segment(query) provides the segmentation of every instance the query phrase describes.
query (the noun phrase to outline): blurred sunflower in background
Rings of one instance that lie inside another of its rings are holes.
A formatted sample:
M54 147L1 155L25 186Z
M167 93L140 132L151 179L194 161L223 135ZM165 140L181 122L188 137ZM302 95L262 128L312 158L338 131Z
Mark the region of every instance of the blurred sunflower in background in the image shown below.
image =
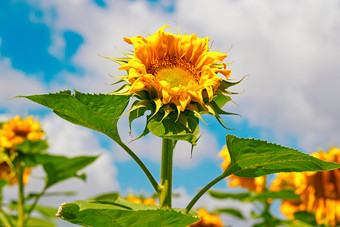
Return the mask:
M5 122L1 123L0 132L0 179L5 180L11 185L18 184L18 180L16 170L16 165L15 160L20 154L16 147L16 146L25 142L25 140L29 140L33 141L40 140L45 136L40 126L40 123L33 120L33 117L29 117L23 120L18 115L12 119ZM31 170L30 168L25 168L23 174L23 183L27 184L28 180Z
M251 178L243 177L239 177L235 175L231 175L227 177L229 187L240 187L245 188L251 191L258 193L264 192L266 189L266 176L263 176ZM221 166L223 170L227 169L231 161L229 153L227 146L226 146L220 151L219 155L224 159L224 161Z
M199 208L201 209L197 209L198 215L200 219L200 220L188 226L189 227L222 227L223 223L219 216L208 212L203 208ZM152 205L158 205L154 199L152 198L147 198L140 196L136 196L132 194L130 194L124 199L126 200L137 204Z
M141 197L138 197L134 195L130 194L132 195L129 195L124 199L130 202L138 204L151 205L157 205L156 201L152 198L146 198L139 196Z
M206 211L205 209L201 208L197 210L200 220L190 225L189 227L221 227L223 226L223 222L222 221L218 215L212 214Z
M300 200L284 200L281 207L282 212L289 218L293 218L295 212L304 210L315 214L316 223L319 225L323 224L333 226L338 226L340 223L340 169L334 169L336 170L321 172L312 172L290 173L279 173L276 179L271 186L271 190L276 191L283 189L294 189L295 193L300 196ZM340 163L340 152L339 148L333 148L326 152L320 151L311 155L315 157L327 161Z

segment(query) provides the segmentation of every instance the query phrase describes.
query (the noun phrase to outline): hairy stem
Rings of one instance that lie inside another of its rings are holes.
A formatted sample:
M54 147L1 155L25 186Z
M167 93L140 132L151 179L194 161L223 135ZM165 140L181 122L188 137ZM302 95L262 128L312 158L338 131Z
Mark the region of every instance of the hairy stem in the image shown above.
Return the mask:
M190 213L189 212L202 195L217 183L229 175L229 174L226 173L228 172L224 172L224 173L213 180L209 183L197 193L193 199L190 202L187 206L183 213L186 214Z
M170 139L163 139L162 142L162 152L161 173L161 182L159 196L159 207L162 209L171 209L172 193L172 177L173 157L174 141Z

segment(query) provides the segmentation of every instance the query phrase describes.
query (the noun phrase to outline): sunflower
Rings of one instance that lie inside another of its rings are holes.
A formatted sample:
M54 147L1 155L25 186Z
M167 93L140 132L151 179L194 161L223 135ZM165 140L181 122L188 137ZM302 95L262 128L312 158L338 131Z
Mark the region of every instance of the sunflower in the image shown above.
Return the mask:
M311 213L315 213L316 221L318 225L324 224L332 226L336 226L340 224L340 169L336 169L336 170L320 172L285 173L278 174L278 179L273 182L273 190L277 190L281 188L287 188L294 189L296 194L300 196L300 204L294 203L299 208L295 211L300 211L305 210ZM333 148L326 153L321 151L311 155L315 157L327 161L340 163L340 150L337 148Z
M134 46L134 51L131 53L122 53L127 57L117 58L105 57L120 64L119 70L126 70L128 75L122 76L120 80L115 83L125 82L123 86L112 94L132 95L142 100L139 102L135 102L130 111L140 108L148 107L151 111L153 116L161 111L164 119L171 113L176 113L178 119L181 113L188 112L193 112L196 116L201 118L201 114L208 113L215 116L222 125L223 121L218 114L231 114L219 109L232 99L228 95L233 94L226 89L238 83L227 80L232 72L226 68L227 64L222 61L228 56L224 53L210 51L208 44L209 38L198 38L195 34L189 35L177 35L170 33L164 31L165 27L170 27L166 25L159 29L156 33L145 38L141 36L137 36L130 38L124 38L124 41ZM222 74L222 78L217 74Z
M152 205L157 205L157 204L153 198L135 197L137 196L131 195L128 196L124 199L126 200L137 204Z
M189 227L222 227L223 225L222 221L219 216L210 213L205 210L206 209L201 208L197 210L200 220L190 225Z
M239 177L235 175L231 175L229 176L228 177L228 185L232 187L242 187L254 192L260 193L265 191L266 187L266 176L263 176L251 178L243 177ZM229 165L231 161L228 149L226 146L220 151L219 155L224 159L224 161L221 166L225 170Z
M9 185L13 185L18 184L18 179L15 171L8 162L6 162L5 161L0 163L0 178L1 180L5 180L7 181ZM23 174L23 183L26 184L27 184L31 170L31 168L25 168Z
M296 189L296 185L299 185L305 182L305 178L303 173L297 172L281 172L276 175L276 178L272 183L269 190L272 191L279 191L283 189L289 189L294 190ZM294 213L299 211L303 211L306 210L306 206L298 199L284 199L282 202L280 209L283 214L289 219L294 219Z
M2 125L0 133L0 147L6 148L12 150L14 149L14 146L23 143L26 139L31 140L41 140L44 135L41 128L40 127L40 123L34 121L32 116L27 118L24 120L21 119L20 116L17 116Z

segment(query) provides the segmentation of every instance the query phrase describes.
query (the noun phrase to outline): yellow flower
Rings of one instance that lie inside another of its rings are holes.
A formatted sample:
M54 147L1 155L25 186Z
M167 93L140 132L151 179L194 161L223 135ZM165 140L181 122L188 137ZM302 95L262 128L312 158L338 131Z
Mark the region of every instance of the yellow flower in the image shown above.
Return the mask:
M278 179L273 182L271 189L274 190L278 190L282 188L287 188L294 189L296 194L300 196L301 204L296 203L298 208L293 212L305 210L315 214L316 221L318 225L324 224L332 226L336 226L340 224L340 169L336 169L336 170L321 172L284 173L278 174ZM337 148L332 148L328 153L320 152L312 154L315 157L327 161L336 162L340 163L340 150ZM292 210L285 215L291 217ZM285 207L284 210L288 210Z
M219 216L212 214L208 213L205 209L202 208L197 210L197 211L199 214L199 216L200 220L190 225L189 227L222 227L223 225L223 224Z
M228 178L228 185L232 187L242 187L248 189L249 191L253 191L259 193L265 191L266 187L266 176L263 176L251 178L243 177L239 177L235 175L230 175ZM224 171L229 165L231 161L228 149L226 146L220 151L219 155L224 159L224 161L221 166Z
M130 195L126 197L125 200L138 204L151 205L157 205L157 204L153 198L147 198L137 197L133 195Z
M280 208L282 213L287 216L288 219L294 219L294 213L298 212L299 211L303 211L306 209L305 204L298 200L288 199L287 200L283 200Z
M24 120L23 120L18 116L16 116L16 117L3 124L0 131L0 147L2 147L13 150L15 145L23 143L26 139L31 140L41 140L44 135L41 128L40 129L40 124L39 122L35 122L33 121L33 117L29 117Z
M5 162L0 163L0 179L8 181L9 186L10 185L13 185L18 184L18 179L16 174L14 170L8 163L8 162L3 161ZM26 184L27 184L31 170L30 168L26 168L24 169L23 178L23 183Z
M164 28L169 26L165 25L159 29L156 33L145 38L141 36L137 36L130 38L123 38L127 43L134 45L134 54L123 53L127 57L121 58L107 58L121 64L118 70L126 70L129 75L123 76L121 80L117 82L125 81L126 83L113 94L136 95L141 97L141 92L147 92L148 100L152 100L156 106L154 110L155 115L163 107L165 117L172 111L177 111L178 116L185 110L193 111L198 117L204 111L217 117L222 112L216 111L216 105L210 105L215 96L224 96L231 93L225 90L239 82L235 83L224 80L229 78L231 71L225 68L227 64L222 61L228 56L224 53L210 51L208 44L209 38L198 38L195 34L189 35L176 35L168 32L164 32ZM223 75L224 79L217 75L219 72ZM146 103L142 103L144 108Z

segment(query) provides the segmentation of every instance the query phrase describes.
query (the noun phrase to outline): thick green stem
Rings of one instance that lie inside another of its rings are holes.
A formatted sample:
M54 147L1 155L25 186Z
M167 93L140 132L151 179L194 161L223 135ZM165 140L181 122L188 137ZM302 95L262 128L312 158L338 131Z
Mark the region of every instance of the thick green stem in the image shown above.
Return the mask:
M224 173L213 180L198 192L195 196L190 202L187 206L183 213L186 214L190 213L189 212L202 195L217 183L229 175L225 172Z
M161 182L159 196L159 207L162 209L171 209L172 191L172 177L173 157L174 141L170 139L163 139L162 144L162 151L161 172Z
M25 207L24 188L24 181L23 183L24 167L25 163L21 161L20 160L19 165L17 171L17 175L19 183L18 197L18 227L22 227L24 226L25 216Z
M143 171L149 180L153 187L156 192L159 193L159 186L157 182L154 178L150 172L144 164L133 151L122 142L116 142L135 160L135 161L140 167Z

